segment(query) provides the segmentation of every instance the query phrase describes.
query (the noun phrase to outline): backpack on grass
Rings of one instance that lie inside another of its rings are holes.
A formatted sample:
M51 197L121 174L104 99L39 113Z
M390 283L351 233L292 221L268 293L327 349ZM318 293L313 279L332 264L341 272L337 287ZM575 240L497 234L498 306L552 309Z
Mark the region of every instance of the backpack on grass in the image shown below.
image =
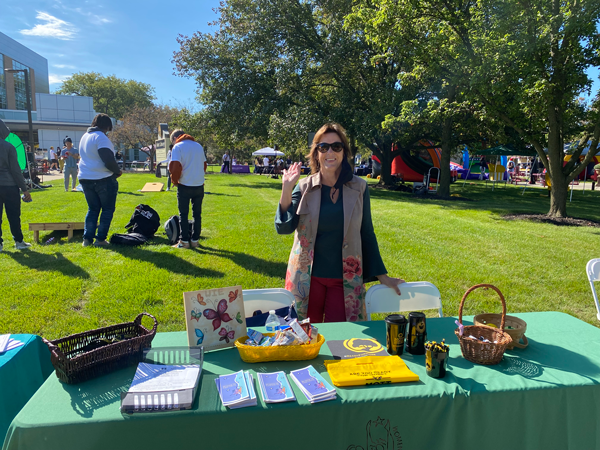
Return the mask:
M142 234L138 233L118 234L116 233L111 236L110 241L111 245L112 244L127 246L135 246L142 245L150 239L148 237Z
M136 208L129 222L125 227L128 233L140 233L148 238L152 238L160 226L160 218L157 212L149 206L144 204L139 204Z
M169 241L171 245L177 244L181 238L181 227L180 218L177 214L169 218L164 224L165 232ZM190 236L193 232L194 220L189 220L189 224Z

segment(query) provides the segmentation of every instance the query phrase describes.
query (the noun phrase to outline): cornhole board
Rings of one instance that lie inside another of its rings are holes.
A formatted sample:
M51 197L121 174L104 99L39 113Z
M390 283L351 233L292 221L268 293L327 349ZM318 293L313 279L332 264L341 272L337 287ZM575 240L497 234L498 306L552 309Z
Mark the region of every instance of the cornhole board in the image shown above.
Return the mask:
M164 184L165 183L161 183L156 182L152 183L146 183L142 189L141 188L141 192L159 192L163 190Z
M29 231L34 231L34 239L37 244L39 241L39 231L53 230L68 230L68 238L70 241L73 237L73 230L84 230L84 222L62 222L60 223L29 223Z

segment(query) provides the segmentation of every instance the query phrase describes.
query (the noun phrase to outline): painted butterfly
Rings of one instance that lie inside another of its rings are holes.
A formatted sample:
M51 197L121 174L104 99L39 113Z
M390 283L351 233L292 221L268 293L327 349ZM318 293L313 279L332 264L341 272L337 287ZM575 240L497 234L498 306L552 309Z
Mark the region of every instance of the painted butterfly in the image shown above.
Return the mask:
M243 320L241 318L241 312L238 312L235 319L236 319L236 321L240 324L244 323L243 322Z
M285 387L282 387L278 390L277 391L278 394L282 394L285 395Z
M199 304L205 306L207 305L205 301L204 300L203 296L199 293L197 295L197 300Z
M235 290L235 292L231 291L230 292L228 295L230 303L236 300L238 296L238 291L240 290Z
M323 382L319 381L316 383L316 387L322 389L326 388L325 387Z
M202 314L201 312L197 312L194 310L192 310L191 313L191 319L189 320L194 320L194 319L198 321L202 316Z
M204 338L204 334L201 330L197 329L195 329L195 333L198 338L196 346L202 344Z
M203 311L203 315L209 320L212 320L213 331L218 329L221 325L221 322L228 322L232 320L232 319L226 311L228 306L226 300L222 299L217 306L217 310L212 309L208 308Z
M225 340L227 344L228 343L232 340L234 339L235 334L235 330L232 330L228 332L225 328L221 328L221 329L218 334L222 337L218 340L220 341Z

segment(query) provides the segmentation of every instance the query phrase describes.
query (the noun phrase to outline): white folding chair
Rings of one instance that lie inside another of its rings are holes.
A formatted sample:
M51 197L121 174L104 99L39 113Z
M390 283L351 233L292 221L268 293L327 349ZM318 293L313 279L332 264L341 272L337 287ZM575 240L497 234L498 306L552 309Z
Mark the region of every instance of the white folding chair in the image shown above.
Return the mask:
M367 320L371 321L371 313L413 311L417 311L429 309L438 309L438 313L439 317L443 317L441 297L440 293L436 286L431 283L419 281L421 282L409 282L398 285L402 294L399 297L394 289L381 285L376 285L369 288L366 294L366 304Z
M600 281L600 258L596 258L589 261L586 266L586 271L594 299L597 310L597 317L600 321L600 306L597 293L595 287L594 282Z
M253 313L259 310L263 313L268 312L273 309L277 309L291 305L294 300L294 297L292 293L282 288L269 288L267 289L260 289L242 290L246 318L247 317L252 317Z

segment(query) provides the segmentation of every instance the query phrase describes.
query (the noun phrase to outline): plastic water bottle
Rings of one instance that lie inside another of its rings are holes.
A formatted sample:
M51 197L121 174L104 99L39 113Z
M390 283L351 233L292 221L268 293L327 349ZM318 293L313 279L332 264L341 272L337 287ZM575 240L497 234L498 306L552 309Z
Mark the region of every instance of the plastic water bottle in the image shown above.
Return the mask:
M266 331L269 333L275 333L276 331L276 327L280 326L280 321L274 310L270 310L269 313L265 326L266 326Z

